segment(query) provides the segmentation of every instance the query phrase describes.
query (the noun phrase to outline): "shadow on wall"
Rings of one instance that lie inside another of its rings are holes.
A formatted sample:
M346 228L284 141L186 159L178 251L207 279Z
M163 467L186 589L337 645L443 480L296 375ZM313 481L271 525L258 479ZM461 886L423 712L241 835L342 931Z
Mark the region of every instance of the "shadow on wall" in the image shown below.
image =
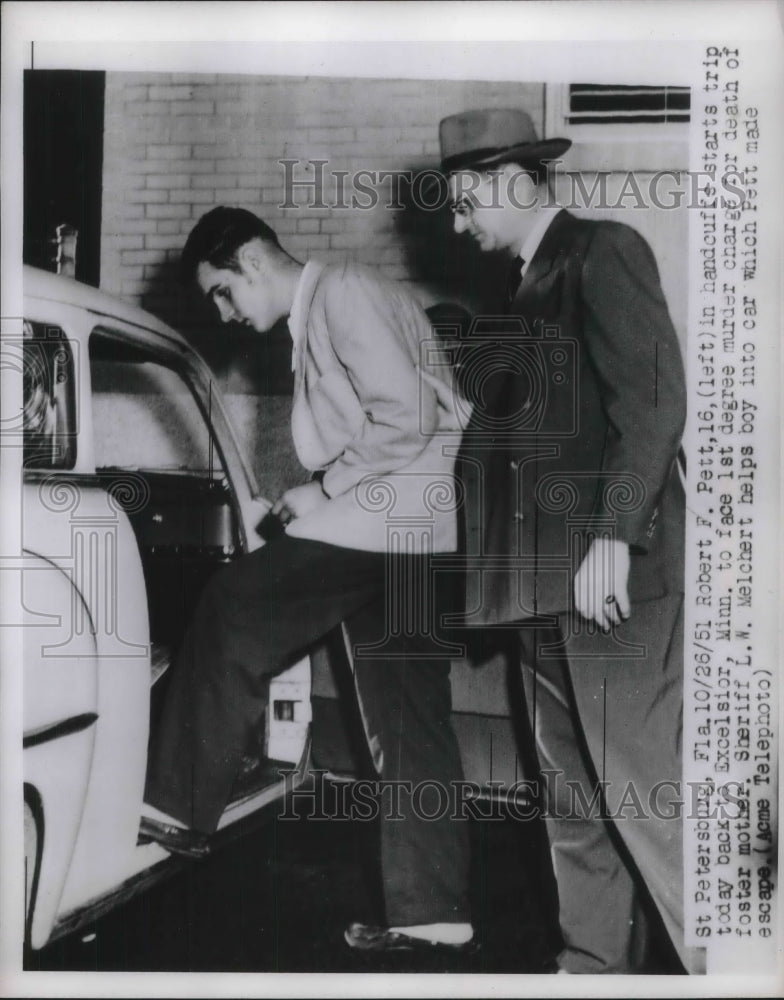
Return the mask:
M232 423L251 463L258 483L260 494L270 501L276 501L285 490L309 480L310 475L300 464L293 446L290 425L291 400L289 396L261 395L249 393L230 393L223 396Z
M214 375L239 441L254 471L262 496L275 501L286 489L307 480L308 474L299 463L291 440L290 415L293 374L291 370L291 340L285 323L281 323L265 334L260 335L236 323L222 324L212 306L200 298L197 289L181 286L178 262L172 259L159 265L149 279L149 286L142 298L142 307L182 333L207 363Z
M396 214L396 228L405 253L406 263L415 283L423 285L435 301L458 303L473 314L491 312L501 300L507 267L501 254L481 252L468 234L456 235L453 228L453 216L446 198L445 188L437 185L423 192L420 185L404 186L400 196L404 208ZM426 168L422 165L411 167L411 175L415 177ZM432 175L432 165L428 169Z
M172 260L159 265L149 279L149 287L142 297L142 307L183 334L202 356L216 376L221 390L226 393L255 393L261 395L290 395L293 388L293 374L291 370L291 340L284 322L279 323L267 333L260 335L237 323L222 324L215 309L200 296L197 288L185 287L180 282L178 261Z

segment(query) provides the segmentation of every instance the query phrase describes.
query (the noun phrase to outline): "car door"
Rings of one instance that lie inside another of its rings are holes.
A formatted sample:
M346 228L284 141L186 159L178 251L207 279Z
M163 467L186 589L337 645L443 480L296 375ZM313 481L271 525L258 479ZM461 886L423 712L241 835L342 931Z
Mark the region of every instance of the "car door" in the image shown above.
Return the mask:
M92 766L98 710L98 669L97 648L90 612L84 598L85 554L76 511L83 500L82 513L90 506L90 499L80 495L72 480L79 456L79 349L45 306L28 313L21 350L23 386L23 429L22 568L21 579L23 686L23 760L25 803L25 844L28 938L35 947L46 941L55 919L77 837Z
M113 317L90 317L89 334L82 340L90 381L83 422L91 443L89 486L99 491L116 511L118 554L113 583L117 597L117 648L101 665L101 695L104 703L97 734L96 751L80 833L62 900L63 914L77 910L105 893L122 893L124 885L169 856L155 845L137 846L137 832L142 807L150 721L155 713L157 688L200 592L212 572L242 553L238 516L219 442L189 374L189 354L182 345ZM142 677L134 651L143 644Z

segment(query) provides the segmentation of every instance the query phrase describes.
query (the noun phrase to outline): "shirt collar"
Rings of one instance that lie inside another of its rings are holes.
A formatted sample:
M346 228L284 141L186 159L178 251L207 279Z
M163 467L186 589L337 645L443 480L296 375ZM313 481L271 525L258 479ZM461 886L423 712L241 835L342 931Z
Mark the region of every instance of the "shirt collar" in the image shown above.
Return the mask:
M524 262L521 274L525 274L547 231L557 214L561 211L560 207L541 207L534 224L523 244L518 255Z

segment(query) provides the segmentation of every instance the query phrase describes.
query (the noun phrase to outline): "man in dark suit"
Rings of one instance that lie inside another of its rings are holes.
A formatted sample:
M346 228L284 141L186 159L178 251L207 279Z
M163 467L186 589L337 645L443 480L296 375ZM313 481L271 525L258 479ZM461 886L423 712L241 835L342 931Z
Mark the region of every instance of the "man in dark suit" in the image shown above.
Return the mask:
M495 108L454 115L440 122L442 168L448 178L456 233L468 232L483 251L500 253L509 272L507 298L499 315L479 321L461 351L461 373L474 411L463 441L461 469L465 487L466 625L519 630L528 711L536 738L564 943L557 965L562 972L629 972L643 969L647 925L642 898L652 899L686 967L695 969L692 952L684 946L680 807L682 702L684 495L676 463L685 416L685 382L680 351L649 245L633 228L613 222L581 220L554 204L546 167L571 145L566 139L539 140L527 113Z

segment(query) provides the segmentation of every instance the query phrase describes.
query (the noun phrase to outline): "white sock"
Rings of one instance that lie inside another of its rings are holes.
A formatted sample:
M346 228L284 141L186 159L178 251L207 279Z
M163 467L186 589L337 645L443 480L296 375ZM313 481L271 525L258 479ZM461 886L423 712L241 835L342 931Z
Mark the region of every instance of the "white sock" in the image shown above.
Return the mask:
M175 826L182 829L188 829L186 824L176 818L172 817L151 805L145 802L142 807L142 815L146 817L168 825Z
M403 927L390 927L391 931L405 934L409 936L442 943L457 945L464 944L472 939L474 933L473 926L469 923L450 923L444 922L422 925L418 925Z

